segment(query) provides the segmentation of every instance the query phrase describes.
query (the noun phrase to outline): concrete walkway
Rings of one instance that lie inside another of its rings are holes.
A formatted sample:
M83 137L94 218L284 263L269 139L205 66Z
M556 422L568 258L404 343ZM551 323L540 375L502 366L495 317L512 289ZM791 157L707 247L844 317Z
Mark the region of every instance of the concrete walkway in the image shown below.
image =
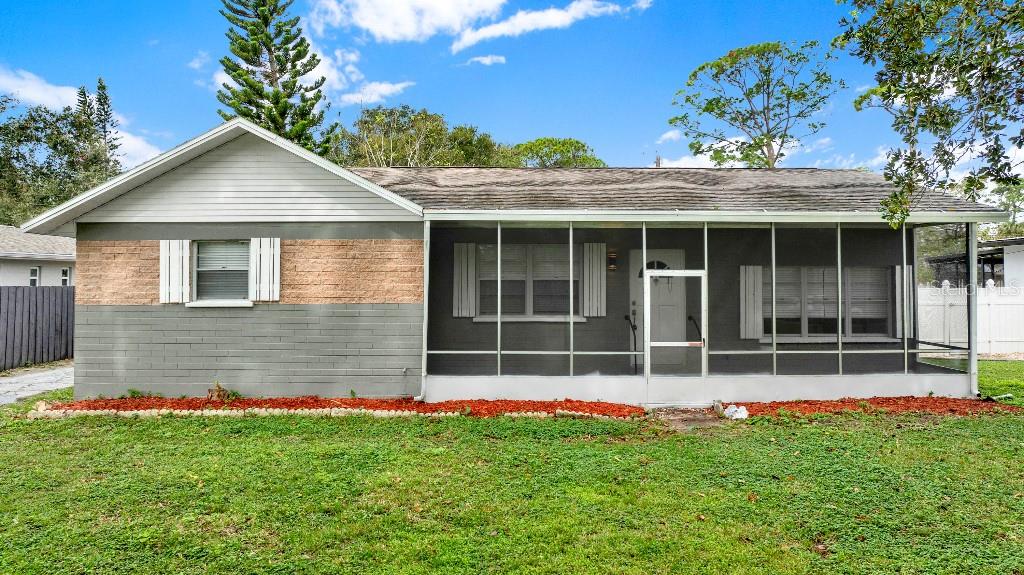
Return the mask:
M69 387L73 386L73 366L67 366L43 371L33 372L7 377L0 377L0 404L6 404L13 403L19 399L47 391Z

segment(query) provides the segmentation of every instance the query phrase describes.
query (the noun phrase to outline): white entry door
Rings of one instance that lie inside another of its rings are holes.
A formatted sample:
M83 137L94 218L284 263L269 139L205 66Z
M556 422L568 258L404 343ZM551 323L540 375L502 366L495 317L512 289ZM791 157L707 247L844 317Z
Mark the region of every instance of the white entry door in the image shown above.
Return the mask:
M639 347L636 351L643 351L645 327L644 285L646 281L644 270L684 270L685 250L677 249L648 249L646 265L642 265L642 250L631 250L629 254L630 278L630 318L636 325ZM660 278L652 283L652 300L656 309L651 312L659 316L657 321L651 324L659 341L672 341L675 336L686 333L687 327L686 301L687 282L680 278ZM686 355L671 354L659 351L655 355L655 362L659 367L655 372L677 372L682 369L687 359ZM638 355L639 365L643 365L643 359Z

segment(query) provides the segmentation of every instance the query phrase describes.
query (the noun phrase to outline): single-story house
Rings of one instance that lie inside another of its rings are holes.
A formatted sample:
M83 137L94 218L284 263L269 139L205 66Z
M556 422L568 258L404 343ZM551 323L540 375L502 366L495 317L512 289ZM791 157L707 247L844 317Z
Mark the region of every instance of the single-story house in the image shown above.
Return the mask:
M891 189L879 175L859 170L785 169L678 169L342 168L244 120L236 118L26 223L25 230L78 238L75 395L116 396L132 389L171 395L203 395L214 381L246 395L413 396L432 401L454 398L587 399L650 405L709 405L713 400L736 401L890 395L973 396L976 392L976 345L952 346L922 339L913 286L935 280L926 258L946 250L975 260L977 224L1007 219L1000 210L936 192L923 195L906 225L895 231L882 222L877 206ZM976 313L963 318L976 341ZM977 283L976 268L968 268L966 283Z
M75 240L72 238L28 233L16 227L4 225L0 225L0 286L67 286L74 285Z
M1024 236L978 241L978 282L981 287L1005 287L1024 288ZM964 254L943 254L930 259L936 270L937 279L955 286L957 281L963 280L965 275L966 259Z

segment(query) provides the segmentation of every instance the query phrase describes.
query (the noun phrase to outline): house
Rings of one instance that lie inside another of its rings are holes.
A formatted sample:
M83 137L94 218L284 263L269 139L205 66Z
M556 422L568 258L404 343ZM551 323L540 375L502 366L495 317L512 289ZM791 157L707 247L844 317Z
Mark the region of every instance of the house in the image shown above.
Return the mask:
M0 225L0 286L65 286L74 285L75 240L71 238L27 233L16 227Z
M881 176L858 170L391 168L344 169L243 120L236 118L26 223L25 230L77 237L78 255L75 395L116 396L132 388L169 395L203 395L214 380L245 395L414 396L430 401L458 398L576 398L654 405L707 405L712 402L889 395L973 396L976 392L976 345L951 345L922 338L932 317L918 312L913 286L935 279L927 258L945 250L974 260L978 224L1007 218L997 209L938 193L924 194L907 225L895 232L880 220L877 203L891 191ZM976 342L976 313L961 318ZM965 282L976 283L976 270L969 268Z
M1024 236L978 241L978 280L980 286L1024 288ZM963 278L966 261L962 254L939 255L929 261L936 267L938 281L948 281L952 284Z

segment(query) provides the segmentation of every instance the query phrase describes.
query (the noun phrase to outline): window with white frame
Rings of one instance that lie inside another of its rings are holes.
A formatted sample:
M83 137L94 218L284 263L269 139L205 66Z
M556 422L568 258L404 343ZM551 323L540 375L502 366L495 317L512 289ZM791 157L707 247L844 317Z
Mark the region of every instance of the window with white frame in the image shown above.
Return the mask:
M837 332L837 271L835 267L819 266L800 267L776 267L776 287L775 307L777 336L784 339L809 339L835 337ZM870 336L893 337L894 289L894 269L890 267L848 267L843 270L842 316L844 337ZM772 301L771 276L770 269L763 269L760 286L752 286L746 289L760 289L761 311L763 319L762 337L771 335ZM748 303L752 299L747 297L743 301Z
M29 272L28 285L32 287L41 286L41 267L37 266L29 267Z
M536 316L564 316L568 314L570 296L568 246L563 244L513 244L502 246L502 315L531 317ZM478 244L477 293L479 298L478 315L487 316L497 315L497 246L493 244ZM576 249L574 254L573 279L573 314L578 314L580 307L580 250Z
M71 286L71 268L65 267L61 269L61 286Z
M249 274L250 250L249 241L196 241L195 245L194 272L195 300L245 300L249 298Z

